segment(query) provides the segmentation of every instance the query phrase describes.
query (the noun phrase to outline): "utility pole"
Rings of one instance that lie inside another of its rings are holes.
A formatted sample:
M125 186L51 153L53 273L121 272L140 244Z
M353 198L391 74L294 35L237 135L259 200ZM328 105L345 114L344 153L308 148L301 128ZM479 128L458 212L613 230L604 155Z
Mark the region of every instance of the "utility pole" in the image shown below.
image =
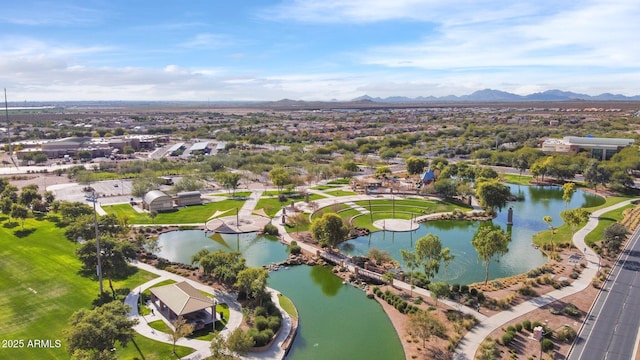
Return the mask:
M97 272L99 281L100 297L102 297L103 289L102 267L101 264L101 253L98 228L97 215L96 207L97 197L94 191L92 196L94 216L95 236L96 240L97 260Z

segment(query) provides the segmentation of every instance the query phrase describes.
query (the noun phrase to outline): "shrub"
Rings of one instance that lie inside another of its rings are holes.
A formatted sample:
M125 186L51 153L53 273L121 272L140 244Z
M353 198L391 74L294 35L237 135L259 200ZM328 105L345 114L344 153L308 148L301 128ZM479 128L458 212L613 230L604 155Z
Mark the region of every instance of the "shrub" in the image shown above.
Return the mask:
M254 346L257 347L263 346L269 343L269 342L273 336L273 332L269 329L265 329L265 330L257 332L251 331L253 332Z
M268 328L272 330L274 333L278 331L279 330L281 325L281 321L280 317L275 316L271 316L267 319L268 321Z
M507 328L507 332L516 333L517 330L516 329L514 326L508 326Z
M300 246L296 244L291 244L289 247L289 253L293 255L297 255L301 253L301 249L302 250Z
M470 295L474 297L476 297L478 293L478 290L475 288L470 288L469 291Z
M546 352L550 351L554 349L554 344L550 339L544 338L543 340L542 338L541 346L543 351Z
M529 297L537 296L537 292L530 286L528 285L524 285L526 286L522 286L518 291L521 295Z
M576 330L571 327L567 326L565 326L558 330L556 336L559 341L564 341L562 342L570 343L574 340L577 335Z
M270 223L268 223L264 226L263 230L263 233L269 235L276 236L280 235L279 234L278 228L274 225Z
M518 324L515 324L515 327L518 332L521 332L523 327L524 326L520 323L516 323Z
M451 291L455 293L461 292L460 291L460 285L458 284L453 284L451 287Z
M581 315L581 313L580 311L574 304L570 303L564 307L562 311L566 314L573 317L577 317Z
M524 320L522 323L523 327L528 331L532 331L532 327L531 322L530 320Z
M254 310L253 314L255 318L256 317L260 316L265 317L267 316L267 311L265 307L261 306L257 306Z
M469 292L469 289L468 285L461 285L460 289L460 293L463 294L465 294Z
M515 334L511 332L508 332L502 335L501 340L502 345L507 346L513 341Z
M254 320L254 326L260 331L264 330L268 328L269 322L264 316L256 316Z

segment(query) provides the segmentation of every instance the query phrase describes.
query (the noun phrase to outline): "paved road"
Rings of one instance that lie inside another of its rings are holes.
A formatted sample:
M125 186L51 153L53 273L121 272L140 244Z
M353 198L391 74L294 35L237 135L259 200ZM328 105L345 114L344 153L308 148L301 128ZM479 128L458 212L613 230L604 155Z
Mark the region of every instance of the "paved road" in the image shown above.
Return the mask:
M640 338L640 229L633 234L627 247L613 269L608 284L596 301L581 331L574 347L570 353L568 359L590 359L627 360L637 358L637 354Z

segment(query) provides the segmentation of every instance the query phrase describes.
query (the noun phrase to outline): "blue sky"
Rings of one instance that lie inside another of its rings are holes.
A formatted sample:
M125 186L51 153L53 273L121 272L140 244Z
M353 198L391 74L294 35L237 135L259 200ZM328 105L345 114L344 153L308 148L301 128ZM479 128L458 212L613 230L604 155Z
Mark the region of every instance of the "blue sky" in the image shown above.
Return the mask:
M120 0L42 1L11 1L0 10L0 87L7 88L9 101L110 100L277 100L285 98L299 100L347 100L366 94L373 96L427 96L462 95L489 88L522 94L555 89L598 95L605 92L640 95L640 0L581 1L567 0L504 1L500 0L260 0L124 1Z

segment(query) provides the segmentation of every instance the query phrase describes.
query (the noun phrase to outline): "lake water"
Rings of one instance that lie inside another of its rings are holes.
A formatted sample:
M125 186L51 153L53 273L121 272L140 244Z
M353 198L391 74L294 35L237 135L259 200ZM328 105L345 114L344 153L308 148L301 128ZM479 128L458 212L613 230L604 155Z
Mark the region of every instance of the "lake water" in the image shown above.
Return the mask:
M362 291L345 284L326 267L299 266L270 273L269 285L292 299L299 312L301 320L298 334L287 359L302 360L313 359L404 359L400 342L391 324L379 304L365 297ZM401 259L399 249L413 249L418 238L429 233L438 234L444 246L450 247L456 258L447 271L442 268L438 278L453 283L466 284L483 280L484 268L477 260L477 255L470 241L479 227L479 222L453 221L435 221L422 224L417 231L403 233L381 232L349 241L340 246L344 252L358 255L365 254L372 247L388 251L397 259ZM561 188L546 188L522 186L511 186L513 194L521 193L526 201L508 203L514 210L514 224L511 228L512 240L509 246L509 253L502 258L500 263L491 265L490 278L498 278L525 272L544 263L545 259L539 250L532 247L531 242L533 234L549 228L542 218L547 215L552 217L554 226L560 226L562 222L559 213L565 209ZM157 254L172 261L189 263L191 256L201 248L206 248L212 251L220 249L227 251L238 250L243 253L249 266L258 266L284 260L287 256L285 247L276 240L254 234L227 235L213 234L198 230L173 231L159 236L161 251ZM605 201L601 198L577 190L569 204L569 208L597 206ZM506 229L507 209L503 209L492 222Z
M492 222L511 232L511 241L509 245L509 252L497 262L490 265L489 279L506 277L526 272L545 263L546 258L540 251L532 246L532 235L549 228L543 220L543 216L551 216L553 220L552 224L557 227L563 224L559 213L567 206L562 198L563 190L558 187L538 187L511 185L511 193L522 195L526 200L508 203L507 208L503 209ZM470 242L478 229L480 222L448 221L431 221L422 223L417 231L396 233L392 232L378 232L342 243L339 247L342 252L352 255L364 255L372 248L388 251L394 259L401 260L401 249L414 249L416 240L430 233L438 236L444 247L449 247L455 258L447 269L442 268L434 280L443 280L450 283L467 284L484 280L484 265L477 260L477 253ZM604 203L604 198L580 191L576 191L568 205L568 208L587 207L596 206ZM513 225L508 228L506 224L508 207L513 207Z
M205 248L212 252L217 250L230 251L240 251L245 259L248 266L256 267L285 260L288 255L286 248L275 238L259 235L257 233L233 234L216 234L199 230L182 230L164 233L159 236L158 243L161 250L155 254L171 261L189 264L191 263L191 256L201 249Z
M366 298L363 291L352 286L342 284L342 280L333 274L329 267L313 266L299 266L270 273L268 282L270 287L277 289L291 299L298 309L300 320L298 334L287 357L288 360L343 359L363 360L374 359L404 359L404 353L399 339L390 321L376 300Z

